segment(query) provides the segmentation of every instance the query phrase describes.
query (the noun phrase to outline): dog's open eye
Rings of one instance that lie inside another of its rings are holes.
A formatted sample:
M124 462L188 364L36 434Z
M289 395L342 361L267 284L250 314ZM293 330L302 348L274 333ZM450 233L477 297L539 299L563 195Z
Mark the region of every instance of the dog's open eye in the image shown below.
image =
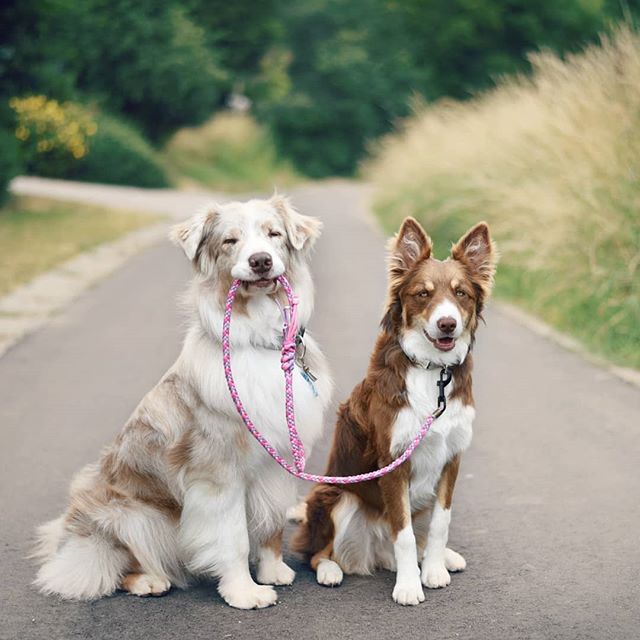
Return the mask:
M223 245L233 245L237 243L238 241L238 239L236 238L230 237L223 240Z
M429 296L429 292L427 290L424 290L417 292L415 295L420 298L426 298Z
M462 298L466 296L467 295L465 291L461 289L457 289L455 293L456 296Z
M281 232L277 230L270 230L268 233L268 237L272 238L277 237L281 237Z

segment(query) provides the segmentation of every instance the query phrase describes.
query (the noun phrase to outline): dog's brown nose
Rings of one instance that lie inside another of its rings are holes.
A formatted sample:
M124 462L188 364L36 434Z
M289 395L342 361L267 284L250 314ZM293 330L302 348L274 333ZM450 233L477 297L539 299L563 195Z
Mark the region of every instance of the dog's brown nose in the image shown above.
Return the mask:
M259 252L251 255L248 260L251 268L255 273L260 274L265 274L271 269L272 265L272 258L268 253L264 252Z
M454 332L457 326L457 322L455 318L449 316L441 318L437 321L437 326L439 330L446 334L450 334Z

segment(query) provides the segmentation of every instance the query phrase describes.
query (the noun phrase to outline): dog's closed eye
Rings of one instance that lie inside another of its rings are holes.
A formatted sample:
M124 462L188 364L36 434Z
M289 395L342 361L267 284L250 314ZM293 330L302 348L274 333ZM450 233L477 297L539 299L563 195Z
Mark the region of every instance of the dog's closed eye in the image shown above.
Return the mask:
M236 238L230 237L223 240L223 245L233 245L237 243L238 241L238 239Z

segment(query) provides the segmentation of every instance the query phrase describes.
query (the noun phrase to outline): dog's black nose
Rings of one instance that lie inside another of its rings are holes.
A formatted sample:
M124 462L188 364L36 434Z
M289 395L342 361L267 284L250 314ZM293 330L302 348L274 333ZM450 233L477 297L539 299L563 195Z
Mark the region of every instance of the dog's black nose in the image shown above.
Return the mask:
M253 254L249 257L248 261L251 268L254 272L261 275L269 272L272 266L272 258L268 253L264 252Z
M437 321L437 326L439 330L446 334L450 334L454 332L457 326L457 322L455 318L449 316L441 318Z

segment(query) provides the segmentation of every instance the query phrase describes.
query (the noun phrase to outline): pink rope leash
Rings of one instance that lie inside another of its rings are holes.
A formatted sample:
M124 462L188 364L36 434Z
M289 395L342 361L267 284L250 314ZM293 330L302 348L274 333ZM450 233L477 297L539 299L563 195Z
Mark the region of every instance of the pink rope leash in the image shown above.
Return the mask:
M297 313L298 300L286 278L282 274L277 281L283 286L290 306L284 309L283 345L281 354L281 366L284 372L285 382L285 414L294 466L281 456L278 452L256 427L246 411L237 390L231 368L230 343L230 329L233 303L242 281L236 280L232 283L226 301L223 322L222 341L223 366L227 384L231 397L238 412L248 430L273 459L290 474L301 479L318 483L335 484L351 484L376 479L392 471L408 460L414 451L428 432L435 418L432 414L427 416L419 431L404 452L391 463L375 471L349 476L326 476L308 473L304 471L306 465L304 446L298 435L295 420L293 388L293 374L296 353Z

